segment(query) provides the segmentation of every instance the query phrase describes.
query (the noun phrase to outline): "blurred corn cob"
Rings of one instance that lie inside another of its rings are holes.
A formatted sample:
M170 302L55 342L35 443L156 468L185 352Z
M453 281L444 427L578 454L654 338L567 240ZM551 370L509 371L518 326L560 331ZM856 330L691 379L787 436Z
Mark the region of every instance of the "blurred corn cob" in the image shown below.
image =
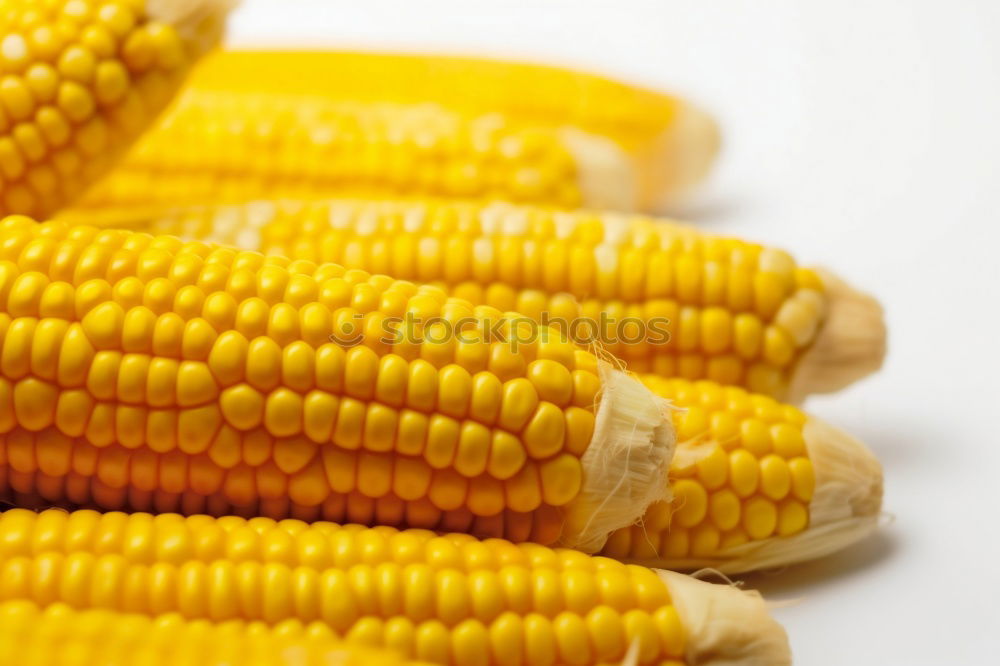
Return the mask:
M121 225L213 241L309 261L327 262L438 286L455 296L568 328L574 339L594 338L605 350L626 361L631 371L692 379L705 378L796 402L808 394L836 391L880 368L887 338L881 308L873 298L851 288L833 275L800 267L785 251L711 234L663 220L610 213L566 212L544 208L445 201L341 201L293 202L126 211L83 211L66 213L66 221Z
M629 184L622 179L624 168L613 154L608 158L598 149L584 157L573 153L574 147L558 131L519 128L498 114L469 117L433 104L408 105L335 101L317 97L246 93L237 95L193 90L183 93L177 106L142 140L113 174L88 194L79 206L90 209L172 203L238 202L262 198L291 197L309 198L323 195L386 196L421 194L533 202L555 202L572 208L586 202L613 207L628 204Z
M715 155L717 138L714 122L682 100L589 74L553 67L467 58L324 52L218 52L199 68L176 106L110 177L83 202L90 208L130 205L141 202L214 203L281 197L321 197L352 195L440 195L630 210L658 206L701 179Z
M5 0L0 7L0 71L0 213L47 214L71 201L112 166L128 146L168 102L197 58L218 41L230 0Z
M265 646L268 634L320 644L341 635L348 643L389 647L404 657L442 664L483 665L619 664L630 654L634 664L780 666L790 662L786 637L757 595L573 551L552 550L532 544L516 545L496 539L479 542L470 536L317 523L194 516L48 511L12 510L0 515L0 598L95 610L81 614L59 606L40 621L55 623L75 617L98 624L112 621L106 611L154 616L170 612L174 616L150 622L131 616L110 633L149 625L150 640L212 632L221 637L256 636ZM7 604L1 618L25 625L31 606ZM71 628L54 625L55 636L76 633ZM224 623L214 630L200 620Z
M663 134L688 107L687 102L671 96L582 71L555 66L472 57L324 51L227 50L215 54L200 66L191 84L200 89L241 91L266 89L277 93L294 94L316 92L333 97L363 101L434 102L471 113L500 112L536 124L558 126L566 124L610 138L632 150Z

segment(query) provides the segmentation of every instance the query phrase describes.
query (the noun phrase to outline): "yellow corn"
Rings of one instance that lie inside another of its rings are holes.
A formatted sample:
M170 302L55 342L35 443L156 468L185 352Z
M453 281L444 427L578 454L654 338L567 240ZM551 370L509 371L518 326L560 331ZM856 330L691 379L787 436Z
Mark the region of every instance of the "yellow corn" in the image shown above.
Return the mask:
M58 603L42 607L32 601L18 600L0 603L0 663L24 666L227 666L234 664L249 666L417 666L417 662L406 660L389 651L338 641L322 626L307 627L296 621L287 621L273 629L262 623L233 620L217 624L202 620L187 621L177 612L156 617L99 609L75 609L66 604Z
M0 155L0 213L48 214L70 201L112 166L116 159L167 103L196 58L217 40L229 0L158 1L132 0L4 0L0 5Z
M184 620L228 623L215 630L223 635L254 634L262 643L268 636L260 624L271 626L275 635L318 642L342 636L349 643L390 647L403 657L443 664L480 665L620 663L630 651L635 664L791 663L783 630L768 615L758 596L596 556L492 539L480 542L470 536L317 523L194 516L48 511L38 514L17 508L0 515L0 600L19 600L153 616L174 612L174 619L153 623L170 627L180 642ZM192 634L212 631L206 624L192 623ZM52 614L64 616L70 612L60 607Z
M195 73L179 104L116 173L89 200L90 205L129 204L140 186L144 195L164 199L177 192L186 203L217 203L221 199L239 200L366 191L491 197L522 201L628 209L656 207L702 178L715 155L718 141L715 125L706 115L680 99L590 74L555 67L469 58L329 52L228 51L211 56Z
M609 213L569 212L507 205L434 201L344 201L289 203L136 211L134 220L107 212L104 223L139 224L156 232L203 238L309 261L326 261L442 287L454 296L562 326L575 341L595 341L637 372L715 381L794 401L810 393L834 391L878 369L885 354L885 330L880 306L870 297L852 289L833 276L800 267L786 252L752 243L713 235L667 221ZM68 220L100 220L101 213L69 214Z
M0 223L0 489L23 505L59 503L139 510L256 514L436 528L598 549L611 530L633 523L649 503L666 496L666 475L675 440L665 404L639 383L551 330L520 316L446 297L443 291L328 264L295 261L166 237L11 217Z
M674 423L679 443L670 472L672 499L653 504L637 524L614 532L602 552L606 556L663 568L691 570L709 567L729 573L781 566L826 555L859 540L876 528L881 507L882 471L876 459L860 442L790 405L784 405L767 396L751 394L742 388L648 375L642 379L656 394L670 400L675 408Z
M513 317L445 298L441 291L326 265L295 262L161 237L12 218L0 224L0 427L0 492L30 506L55 503L191 513L263 515L444 529L598 549L616 528L606 552L622 558L687 569L708 561L724 570L742 570L814 557L859 539L874 527L880 503L881 471L863 446L768 398L706 382L645 378L653 392L685 409L664 421L654 400L648 429L624 470L647 490L617 489L622 470L595 477L608 461L586 453L608 443L607 430L596 430L595 402L619 399L622 373L599 371L595 357L562 340L526 340L520 348L478 340L388 344L381 339L383 322L408 313L451 320ZM612 525L590 512L595 505L609 511L601 482L614 489L625 508L611 506ZM347 321L361 336L350 345L337 333ZM578 535L580 523L598 530L596 537ZM644 506L658 499L635 528ZM670 453L674 432L682 445ZM662 473L671 461L671 484Z
M191 86L202 89L239 91L258 90L289 94L318 93L344 99L363 101L394 101L406 103L432 101L473 113L501 112L534 123L553 126L570 125L611 138L630 148L637 148L665 133L679 116L689 112L687 103L675 97L586 72L555 66L481 58L432 55L323 51L226 50L212 55L198 68Z
M533 202L555 202L571 208L584 203L613 207L631 204L619 196L629 189L615 172L576 148L586 143L554 130L518 127L498 114L469 117L436 105L369 104L259 93L226 94L193 90L182 94L177 105L131 152L120 167L81 201L81 208L133 207L141 205L244 201L265 198L310 198L334 194L358 196L395 196L417 194ZM588 177L602 186L587 189ZM600 180L587 172L602 169Z

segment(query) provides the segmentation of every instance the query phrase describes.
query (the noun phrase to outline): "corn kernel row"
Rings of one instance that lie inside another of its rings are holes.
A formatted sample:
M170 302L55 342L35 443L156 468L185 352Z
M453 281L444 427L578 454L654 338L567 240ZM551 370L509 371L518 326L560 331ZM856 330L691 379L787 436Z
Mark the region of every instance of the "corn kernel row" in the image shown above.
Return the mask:
M551 203L574 207L582 202L575 158L556 131L518 128L498 114L470 117L433 105L358 104L310 96L243 95L239 97L194 91L183 93L171 112L139 143L112 175L88 195L80 205L87 208L221 201L238 202L259 198L307 197L335 193L370 196L431 195Z
M26 506L65 505L153 511L178 511L187 514L293 516L303 518L454 530L550 543L560 536L561 519L551 492L543 493L544 483L559 488L578 482L558 464L526 467L524 473L500 483L487 476L468 479L453 471L432 470L418 460L361 453L355 454L276 446L273 451L257 450L254 455L270 457L254 466L239 461L226 467L214 461L225 452L217 445L204 454L191 455L178 451L159 453L146 448L131 449L115 444L100 447L87 440L69 438L52 428L38 433L19 430L0 436L0 493Z
M52 614L113 612L203 631L252 631L256 636L288 638L300 647L343 638L347 644L390 648L399 655L435 663L499 666L621 663L626 656L637 664L709 663L718 658L783 666L790 662L786 637L757 595L573 551L492 539L480 541L464 534L439 535L425 531L254 518L132 514L50 510L38 513L15 508L0 515L0 608L49 607Z
M502 493L512 508L498 513L485 510L496 492L480 478L458 485L453 472L437 473L412 460L396 459L381 466L373 455L320 450L320 467L293 468L294 452L281 447L265 448L252 437L227 449L215 442L207 452L191 456L182 452L159 453L113 445L102 448L74 440L51 428L35 434L18 428L0 437L0 489L23 506L67 505L192 514L267 516L447 530L549 543L558 537L559 516L542 499L535 484L526 484L518 477L505 482ZM613 532L602 552L610 557L674 568L688 568L707 561L732 572L759 566L740 549L789 540L790 553L776 555L776 565L815 555L795 555L794 538L812 538L810 529L829 530L831 502L834 514L852 513L874 519L879 509L881 474L877 467L850 480L834 476L828 466L864 469L872 464L870 456L859 444L848 444L838 459L823 455L818 473L810 456L823 442L807 441L804 430L809 418L797 409L735 387L646 376L646 385L677 407L673 419L681 444L669 478L673 500L652 504L637 524ZM842 548L871 530L862 530L851 538L822 544L825 553ZM240 451L255 455L254 467L239 459ZM875 498L854 510L851 504L868 495ZM814 506L818 482L822 499Z
M650 143L680 117L685 102L679 98L589 73L555 66L472 57L419 54L334 51L229 49L208 56L193 74L189 85L195 90L209 92L257 92L264 89L275 95L321 94L329 98L365 102L423 103L432 101L466 113L479 114L499 112L529 123L545 126L570 125L605 136L631 149Z
M185 619L262 621L273 626L291 620L304 624L319 622L351 643L390 646L401 654L438 663L475 664L535 664L611 662L620 660L633 642L639 643L639 662L645 664L685 656L685 630L665 582L648 569L581 554L495 540L481 542L465 535L436 536L429 532L282 521L192 516L47 511L39 514L13 509L0 516L0 600L29 599L41 605L62 603L76 609L103 609L149 615L177 613Z
M233 621L217 624L202 620L186 621L176 613L155 617L97 609L76 610L65 604L58 603L42 607L30 601L18 600L0 604L0 661L25 666L116 666L124 663L139 666L223 666L236 663L248 666L362 666L375 663L391 666L417 665L390 652L338 640L321 625L304 625L296 621L288 621L273 629L260 623Z

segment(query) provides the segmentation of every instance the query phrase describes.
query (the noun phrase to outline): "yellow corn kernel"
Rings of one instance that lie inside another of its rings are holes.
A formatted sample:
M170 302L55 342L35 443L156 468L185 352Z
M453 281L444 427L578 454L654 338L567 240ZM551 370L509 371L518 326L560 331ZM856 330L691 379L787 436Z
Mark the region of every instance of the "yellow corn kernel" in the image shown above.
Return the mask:
M778 508L778 521L777 532L780 536L784 536L796 533L804 529L808 522L808 510L804 504L793 499L782 503Z
M698 524L704 519L707 509L708 496L703 486L699 483L690 479L682 479L673 484L672 490L675 496L674 502L677 509L676 519L679 526L684 527L690 527Z
M815 477L811 462L807 458L799 456L791 459L788 463L791 476L792 489L796 497L801 500L807 502L811 500L814 492L815 484Z
M753 539L763 539L769 537L775 530L777 523L777 511L773 502L761 497L753 497L746 504L742 524L749 536Z
M760 488L762 493L773 500L783 499L791 489L791 477L787 462L782 458L774 454L768 454L760 460Z

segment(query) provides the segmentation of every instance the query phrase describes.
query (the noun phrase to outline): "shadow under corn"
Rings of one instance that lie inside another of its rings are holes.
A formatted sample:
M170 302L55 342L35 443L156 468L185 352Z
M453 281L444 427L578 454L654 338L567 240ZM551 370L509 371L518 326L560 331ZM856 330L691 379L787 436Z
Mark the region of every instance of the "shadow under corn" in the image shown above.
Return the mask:
M827 587L840 584L845 580L879 566L884 566L900 549L899 535L888 526L883 526L867 539L844 550L819 559L778 569L756 572L740 577L745 588L758 590L768 599L775 601L808 597Z

